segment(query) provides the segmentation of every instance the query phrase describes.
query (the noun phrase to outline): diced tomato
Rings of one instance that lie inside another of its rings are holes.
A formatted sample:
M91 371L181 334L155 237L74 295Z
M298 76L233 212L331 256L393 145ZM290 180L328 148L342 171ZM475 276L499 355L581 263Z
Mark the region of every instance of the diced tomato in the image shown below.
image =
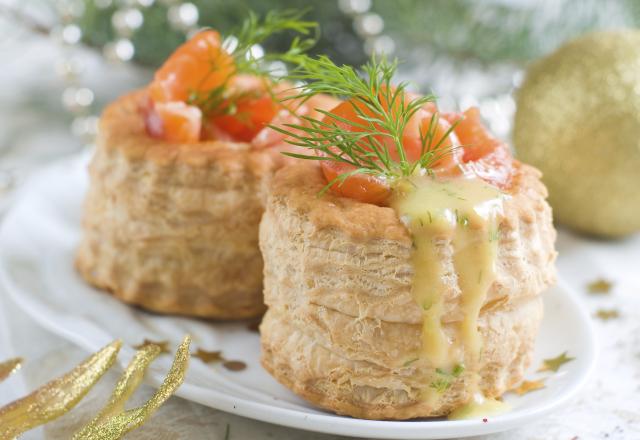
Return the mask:
M285 127L286 124L303 125L309 125L302 117L304 116L315 119L322 119L323 115L320 111L329 111L337 106L340 101L328 95L318 94L306 100L293 99L287 100L285 104L286 108L280 109L276 115L265 128L264 128L252 139L252 143L255 148L260 148L273 147L278 145L288 152L296 152L302 154L309 154L306 150L301 147L297 147L287 144L285 140L288 137L283 133L272 128L272 126L286 128L290 133L297 134L301 132L290 127ZM277 91L279 99L295 94L288 85L285 89Z
M436 124L432 132L432 137L429 143L425 148L433 150L434 161L431 165L438 173L451 175L462 172L458 166L461 161L463 151L452 148L457 142L453 133L449 132L451 124L437 115L435 105L430 103L413 115L405 128L402 139L403 151L407 161L414 162L423 155L423 137L429 132L429 128L432 123ZM377 204L382 203L389 193L389 187L387 182L372 176L360 174L356 174L345 180L342 185L333 184L332 190L340 194L354 198L361 201ZM331 115L324 116L323 122L333 124L344 130L354 132L370 131L371 122L362 118L362 114L370 117L374 116L373 112L363 104L351 101L347 101L340 104L330 111ZM329 161L322 161L321 166L326 179L330 181L340 174L347 173L353 169L351 165ZM380 134L374 137L375 142L386 147L392 160L397 161L401 160L401 154L391 137ZM363 149L370 150L375 149L369 141L363 140L361 145ZM414 98L407 96L407 102ZM381 127L374 127L381 131Z
M415 113L410 119L404 131L402 140L405 157L409 161L416 161L422 155L422 142L421 133L426 135L433 113L434 105L427 105ZM329 111L336 117L328 116L323 117L323 122L334 124L344 130L355 132L369 131L371 123L360 116L359 112L369 117L374 117L373 112L363 104L346 101ZM450 127L449 123L436 115L435 120L436 126L431 143L432 147L445 150L450 148L455 140L450 138L443 140L444 135ZM390 136L378 135L374 137L378 144L388 147L391 158L395 161L400 161L401 155ZM371 144L363 140L362 147L366 149L372 149ZM446 158L443 158L443 164L447 162ZM375 128L382 131L376 124ZM412 99L407 96L407 100Z
M461 168L465 174L478 177L501 188L509 187L513 166L513 159L508 147L504 142L494 137L484 125L481 120L479 109L474 106L461 113L447 113L442 116L450 122L456 124L455 131L464 152Z
M283 147L285 144L289 151L292 149L290 145L286 145L285 141L287 136L283 133L274 129L270 126L275 126L285 128L285 124L294 124L299 125L303 123L303 122L298 116L287 109L281 109L269 123L268 126L266 126L255 135L251 141L253 146L256 148L264 148L273 147L279 144ZM292 132L295 131L290 128L286 129ZM297 113L301 115L303 113Z
M166 103L155 103L152 107L148 109L145 116L147 131L151 136L163 139L170 142L183 143L191 143L198 142L200 138L202 115L200 109L194 106L190 106L182 102L170 102Z
M367 174L354 174L342 182L336 182L331 186L331 190L337 194L367 203L378 204L382 204L388 197L390 193L390 187L384 180ZM331 182L340 175L352 171L353 167L348 164L329 161L321 161L321 168L324 176L327 182Z
M476 176L500 188L506 189L510 187L513 170L513 158L506 144L502 143L496 146L493 150L484 156L477 159L463 163L460 167L465 175L472 176Z
M230 79L225 88L225 97L216 108L212 109L212 113L204 122L203 139L212 139L232 141L249 142L268 124L272 121L282 106L267 89L272 85L265 83L264 79L258 77L246 75L237 75Z
M355 174L340 183L336 182L331 186L331 190L335 193L367 203L380 204L388 197L390 189L387 183L376 177L364 174ZM322 121L328 124L332 124L345 131L356 132L366 131L370 123L362 118L357 111L363 112L366 116L373 116L372 112L362 104L354 101L345 101L330 110L330 115L325 115ZM340 175L353 171L354 167L348 164L326 160L321 162L321 168L327 182L331 182ZM382 145L390 145L390 140L383 136L375 136L374 139ZM363 140L361 146L368 150L374 150L370 144Z
M269 95L263 94L262 96L239 98L234 104L229 114L215 115L210 119L211 123L220 129L231 135L232 138L238 141L247 142L251 141L276 115L280 107Z
M157 112L155 111L153 102L148 95L145 95L139 106L139 111L144 119L146 131L149 136L160 139L163 137L163 124L161 119Z
M150 99L157 104L181 102L191 104L194 96L198 97L196 104L207 100L209 92L223 85L222 100L211 112L212 116L205 119L200 135L205 139L212 139L249 142L277 115L282 106L267 92L267 86L262 79L247 75L237 75L233 57L222 48L220 36L216 31L208 30L199 33L176 50L156 73L154 79L148 89ZM168 120L163 122L162 135L166 140L191 138L184 130L190 132L196 127L194 114L183 115L179 109L172 105L169 110L163 109ZM146 120L148 132L155 136L159 133L157 111L148 113ZM178 113L184 122L191 121L186 125L178 124L175 118ZM178 133L172 133L174 129L182 130Z
M155 74L153 82L149 85L149 92L152 99L157 103L162 102L181 101L186 102L192 92L206 92L222 85L234 74L235 70L233 59L222 47L219 32L208 30L199 33L181 46L173 53Z
M464 152L459 147L459 141L457 140L455 132L451 131L451 124L439 114L431 114L427 113L422 115L420 132L418 133L418 137L414 136L409 137L405 134L404 139L405 145L410 145L412 150L418 151L413 160L419 159L422 154L423 142L420 136L421 132L423 137L429 132L431 124L436 124L431 139L427 141L426 148L429 148L433 155L433 161L430 166L437 174L444 175L453 175L460 174L459 164L461 163Z
M431 133L431 138L426 148L433 152L434 158L430 166L436 175L444 177L467 176L479 177L499 187L505 188L509 186L514 161L506 144L492 136L482 123L478 109L473 107L462 113L446 113L439 115L436 105L429 103L417 112L409 121L403 134L403 149L408 162L415 162L424 154L423 139L427 133ZM331 189L336 193L368 203L381 204L389 194L390 190L388 183L381 179L370 175L355 174L345 180L342 185L334 184ZM370 122L362 118L361 114L371 117L373 112L362 104L347 101L331 110L331 115L325 116L323 122L334 124L344 130L353 132L370 131ZM348 164L322 160L321 167L327 181L331 181L339 175L353 171L354 167ZM401 154L388 136L377 135L375 139L387 148L393 161L400 161ZM362 141L361 147L370 151L374 148L366 141ZM407 96L407 102L416 97ZM429 131L432 123L436 124L434 128Z
M503 142L493 137L483 124L480 117L480 113L478 107L471 107L461 114L459 113L450 113L443 116L449 119L450 124L456 123L455 132L464 150L463 160L466 162L477 160L489 154Z

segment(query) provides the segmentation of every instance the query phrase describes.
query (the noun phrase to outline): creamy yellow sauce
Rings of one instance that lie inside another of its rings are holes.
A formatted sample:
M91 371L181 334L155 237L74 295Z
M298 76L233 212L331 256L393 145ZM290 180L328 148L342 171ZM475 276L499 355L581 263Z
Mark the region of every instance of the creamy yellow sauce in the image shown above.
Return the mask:
M458 420L482 418L503 413L511 409L511 408L507 403L491 398L486 398L479 393L476 393L471 401L465 405L453 411L448 417L451 420Z
M462 178L448 181L439 181L427 176L412 178L402 182L396 187L391 204L412 235L414 249L412 256L414 275L412 290L415 300L423 309L422 349L419 356L428 366L449 372L462 364L466 370L467 383L472 393L478 390L478 375L474 373L482 346L477 326L480 310L485 301L489 289L495 278L499 219L502 215L502 203L505 196L496 188L479 179ZM443 292L447 289L445 275L455 273L459 289L462 320L456 325L456 335L447 335L443 328L444 301ZM447 260L438 254L444 251L438 243L449 242L453 248L453 271L442 264ZM434 402L442 391L432 386L424 389L423 399ZM432 381L446 378L431 377Z

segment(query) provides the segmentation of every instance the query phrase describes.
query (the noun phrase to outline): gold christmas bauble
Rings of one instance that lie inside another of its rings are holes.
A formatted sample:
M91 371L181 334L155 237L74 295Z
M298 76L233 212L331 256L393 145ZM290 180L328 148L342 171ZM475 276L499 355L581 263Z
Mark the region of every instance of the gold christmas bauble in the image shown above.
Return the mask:
M514 131L514 143L519 158L539 168L543 173L556 220L582 232L607 237L616 237L640 231L640 31L626 30L591 33L568 43L552 54L536 62L527 72L525 80L517 95L517 108Z

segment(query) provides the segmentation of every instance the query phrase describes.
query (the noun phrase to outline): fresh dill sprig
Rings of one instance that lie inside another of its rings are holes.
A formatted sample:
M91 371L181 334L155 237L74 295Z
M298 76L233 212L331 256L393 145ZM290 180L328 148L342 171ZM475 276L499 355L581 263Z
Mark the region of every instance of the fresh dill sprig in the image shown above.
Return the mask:
M273 96L271 85L276 73L273 69L274 62L290 63L296 60L316 43L319 29L317 22L302 20L308 10L299 10L290 9L279 11L270 11L261 19L251 10L246 20L223 41L223 49L233 58L233 65L230 73L220 86L207 91L195 90L190 92L187 103L198 107L206 114L234 114L236 110L236 103L240 100L256 93L255 91L229 93L228 86L232 77L237 74L248 74L260 77L264 80L265 91ZM295 33L287 50L283 52L272 52L264 54L256 54L256 48L271 37L284 32L291 32ZM219 67L215 59L210 61L212 70Z
M453 383L465 370L464 364L456 364L453 368L451 372L447 372L439 368L436 369L436 376L434 380L430 383L430 387L435 389L438 393L443 393L451 387Z
M304 83L294 99L307 99L316 94L328 94L348 100L360 121L351 121L329 111L317 110L326 117L321 120L303 116L304 123L272 128L287 135L287 142L293 145L310 149L314 154L283 153L292 157L310 160L330 161L349 165L354 169L340 175L326 186L323 192L336 183L341 184L354 174L369 174L392 182L400 178L412 176L417 170L430 171L432 166L446 155L451 153L452 148L443 145L454 127L450 127L440 138L436 139L439 114L434 112L425 131L420 130L421 150L418 160L410 160L403 144L403 136L410 119L428 103L436 101L433 95L411 97L406 91L409 83L403 82L393 86L392 81L398 65L397 61L390 62L385 59L372 59L362 67L361 72L348 65L337 66L326 56L312 58L302 54L297 61L297 67L288 77ZM391 148L397 150L397 159L393 159Z
M261 21L255 13L249 11L249 16L243 23L240 28L231 34L233 37L226 41L231 41L229 49L235 59L237 71L241 73L249 73L262 76L271 74L266 64L275 61L290 62L298 59L297 57L309 50L317 41L318 26L317 22L301 20L308 10L301 10L289 9L281 11L269 11ZM293 37L288 49L284 52L271 52L257 57L253 49L272 36L283 32L291 32L299 34Z

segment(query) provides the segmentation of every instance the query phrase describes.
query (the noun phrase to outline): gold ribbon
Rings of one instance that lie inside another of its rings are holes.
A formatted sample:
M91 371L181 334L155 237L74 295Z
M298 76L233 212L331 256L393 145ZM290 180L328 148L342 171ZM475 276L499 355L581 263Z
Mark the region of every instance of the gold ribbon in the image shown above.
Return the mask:
M158 346L151 344L143 347L129 365L119 381L109 401L97 417L86 426L73 436L73 440L116 440L140 426L168 399L183 382L188 367L189 357L190 336L186 336L177 351L172 365L161 386L151 398L142 406L129 410L124 410L124 404L139 385L148 366L158 355L162 349Z
M22 358L14 358L0 363L0 382L1 382L8 378L12 374L18 370L19 370L22 364L23 360Z
M88 358L70 372L46 384L37 390L25 397L0 408L0 439L10 439L16 437L29 430L59 417L69 411L78 403L113 364L121 346L121 341L115 341Z
M96 417L86 426L81 431L76 434L74 438L86 438L87 433L104 421L119 413L123 412L124 406L135 390L139 387L148 366L161 352L161 347L157 345L146 345L137 352L129 364L116 385L108 402Z

